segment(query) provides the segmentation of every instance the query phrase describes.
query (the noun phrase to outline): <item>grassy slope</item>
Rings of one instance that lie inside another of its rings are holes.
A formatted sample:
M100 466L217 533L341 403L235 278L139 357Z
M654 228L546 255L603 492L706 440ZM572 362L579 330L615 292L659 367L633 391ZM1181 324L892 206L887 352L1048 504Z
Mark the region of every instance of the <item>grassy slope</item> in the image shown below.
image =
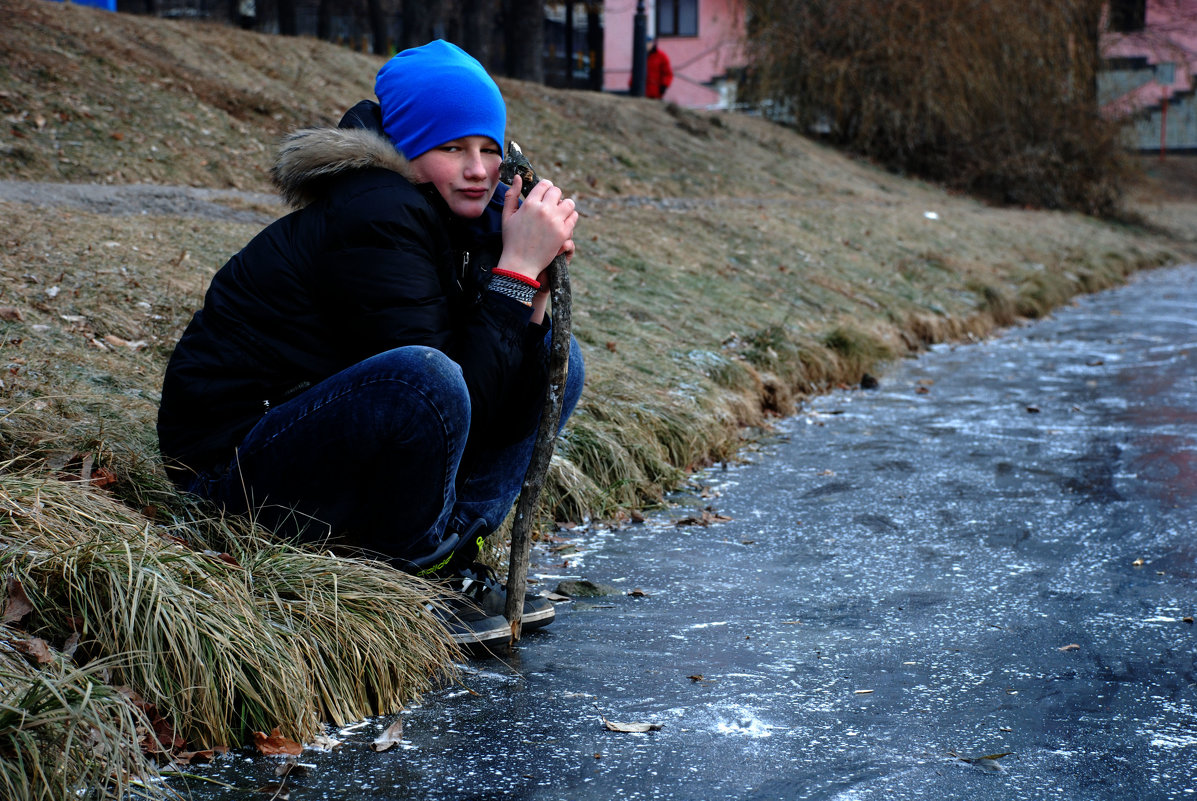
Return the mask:
M643 101L503 81L511 112L508 131L555 181L570 188L586 208L575 275L577 334L587 347L592 389L558 461L559 517L654 501L678 469L728 455L736 449L741 425L761 423L763 413L789 410L795 394L859 377L869 359L1011 321L1010 310L1039 315L1078 291L1107 285L1132 269L1173 260L1194 244L1075 215L992 208L855 162L759 119L689 112ZM380 60L307 39L274 38L212 25L152 20L30 0L5 0L0 106L9 124L0 130L0 168L4 176L41 180L172 183L266 191L271 151L279 134L298 126L333 122L346 106L367 95ZM69 382L116 375L125 394L139 394L146 406L124 411L149 420L163 360L214 269L255 231L252 226L57 213L54 227L11 204L0 210L10 234L4 263L9 301L30 312L24 322L50 326L23 346L29 354L45 341L91 368L65 371L46 363L34 389L76 392ZM137 301L152 305L148 315L119 302L110 275L133 270ZM109 333L151 346L135 354L102 352L88 342ZM1191 206L1151 215L1183 232ZM639 197L695 199L670 208L629 204ZM73 284L68 299L43 297L55 280ZM65 324L62 314L88 319Z
M1197 251L1192 200L1172 202L1158 178L1143 213L1160 227L1151 231L1062 213L995 208L863 165L759 119L683 111L651 102L501 81L510 109L509 131L548 176L573 191L585 211L574 270L576 334L587 349L589 389L555 463L555 513L559 519L653 502L689 467L733 455L746 428L792 408L796 396L855 380L877 360L1043 313L1078 292L1108 286L1138 268L1189 258ZM0 0L0 178L101 183L159 183L269 191L266 177L275 140L292 127L333 122L349 104L368 95L380 60L314 41L263 36L219 26L115 15L42 0ZM110 216L0 202L0 347L4 360L0 459L40 477L88 476L78 456L89 455L117 479L107 490L140 515L186 529L191 509L166 488L155 460L153 425L161 369L215 269L257 231L257 226L166 217Z

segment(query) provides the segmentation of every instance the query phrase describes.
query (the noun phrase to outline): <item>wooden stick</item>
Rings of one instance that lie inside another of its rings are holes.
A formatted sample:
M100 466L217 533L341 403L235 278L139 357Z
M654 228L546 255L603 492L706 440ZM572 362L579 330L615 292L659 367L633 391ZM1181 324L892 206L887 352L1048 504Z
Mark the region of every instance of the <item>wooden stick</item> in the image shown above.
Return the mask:
M548 379L541 417L532 454L524 479L512 527L505 616L511 624L512 642L520 640L522 615L531 547L531 529L556 441L569 365L571 318L571 292L565 256L557 256L549 267L552 313ZM516 144L512 141L500 172L508 184L518 170L522 180L522 194L526 195L539 180Z

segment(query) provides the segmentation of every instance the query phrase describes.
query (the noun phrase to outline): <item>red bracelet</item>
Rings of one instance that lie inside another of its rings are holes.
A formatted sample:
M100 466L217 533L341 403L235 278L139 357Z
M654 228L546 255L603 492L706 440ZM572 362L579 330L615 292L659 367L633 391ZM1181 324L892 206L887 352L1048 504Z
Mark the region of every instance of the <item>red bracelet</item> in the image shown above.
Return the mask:
M521 282L531 287L536 290L539 290L541 286L540 282L513 271L495 268L491 271L493 275L501 275Z

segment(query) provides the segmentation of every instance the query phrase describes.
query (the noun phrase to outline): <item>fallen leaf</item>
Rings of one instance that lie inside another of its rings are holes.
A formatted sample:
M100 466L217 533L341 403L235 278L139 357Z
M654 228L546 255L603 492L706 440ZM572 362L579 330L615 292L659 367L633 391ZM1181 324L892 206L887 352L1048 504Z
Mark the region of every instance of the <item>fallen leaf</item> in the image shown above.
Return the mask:
M1059 651L1064 652L1068 652L1081 649L1080 648L1079 644L1072 643L1058 648Z
M659 730L663 728L663 724L636 722L631 723L612 721L602 717L601 718L604 724L607 729L614 732L627 733L644 733Z
M1013 752L1003 752L977 757L969 757L961 756L953 752L949 752L949 755L961 761L987 770L996 771L1003 770L998 761Z
M693 682L700 682L705 677L701 674L695 674L687 677Z
M223 552L218 552L211 550L205 550L201 553L208 558L217 560L238 568L241 567L234 557L227 553Z
M8 581L7 594L2 621L4 625L10 625L18 622L26 615L33 611L34 607L28 598L19 579L10 577Z
M541 593L541 596L551 601L558 602L568 601L572 599L569 596L546 590Z
M38 664L46 664L54 661L54 655L52 651L44 640L40 638L32 638L27 640L14 640L9 643L17 650L25 654L34 658Z
M165 539L175 544L185 548L190 548L189 544L187 540L176 535L166 533L162 533L161 536Z
M180 752L173 757L174 761L179 764L184 765L209 762L214 758L215 752L211 749L205 750Z
M627 593L628 596L637 597L649 597L649 593L646 592L639 588L635 588Z
M1032 405L1028 405L1025 410L1029 413L1038 413L1041 411L1039 407Z
M867 689L859 689L854 691L854 694L872 694L875 690Z
M139 731L142 735L138 744L144 753L155 755L176 751L184 747L185 741L173 728L169 721L164 718L154 705L146 701L134 690L128 687L118 687L117 692L144 714L152 729L147 731L139 727Z
M675 522L675 526L695 525L700 526L707 526L713 523L727 522L732 520L732 518L718 513L709 506L702 511L701 517L695 516L690 516L680 519Z
M309 745L311 747L326 751L330 751L342 745L342 741L333 738L322 734L315 737Z
M1144 566L1145 562L1142 558L1138 558L1132 562L1132 565L1136 567Z
M256 794L270 796L271 801L289 801L290 797L290 793L286 789L286 782L284 782L266 784L255 789Z
M646 519L644 515L636 510L632 510L629 514L631 519L633 523L643 523Z
M23 315L20 310L15 307L9 306L0 307L0 320L8 322L20 322L24 320Z
M399 717L378 736L371 744L372 751L383 752L388 750L401 741L403 737L403 718Z
M100 467L95 469L88 482L93 486L102 489L112 485L118 482L116 475L106 467Z
M303 749L301 745L282 736L279 728L275 726L270 735L254 731L252 736L255 746L262 755L281 755L286 754L297 755L301 754Z
M304 775L307 771L307 766L298 762L295 756L287 756L275 769L275 776L281 778Z
M1195 619L1191 616L1185 616L1182 618L1182 622L1189 624L1193 624Z

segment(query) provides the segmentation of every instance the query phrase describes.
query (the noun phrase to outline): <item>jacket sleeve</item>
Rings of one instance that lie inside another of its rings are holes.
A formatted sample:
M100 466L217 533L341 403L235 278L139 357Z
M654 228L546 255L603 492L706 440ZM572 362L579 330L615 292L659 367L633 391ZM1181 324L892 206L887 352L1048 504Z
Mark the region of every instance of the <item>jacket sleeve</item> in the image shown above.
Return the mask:
M315 265L318 289L329 309L328 327L331 335L341 339L339 350L347 354L349 364L402 345L426 345L448 354L461 367L472 403L471 431L488 440L512 428L503 419L511 413L511 400L522 396L521 385L528 375L523 364L526 350L535 358L539 355L526 345L531 310L516 301L485 290L477 303L459 302L455 285L461 268L432 208L422 202L399 203L394 192L375 188L356 197L337 210L330 227L328 244Z

